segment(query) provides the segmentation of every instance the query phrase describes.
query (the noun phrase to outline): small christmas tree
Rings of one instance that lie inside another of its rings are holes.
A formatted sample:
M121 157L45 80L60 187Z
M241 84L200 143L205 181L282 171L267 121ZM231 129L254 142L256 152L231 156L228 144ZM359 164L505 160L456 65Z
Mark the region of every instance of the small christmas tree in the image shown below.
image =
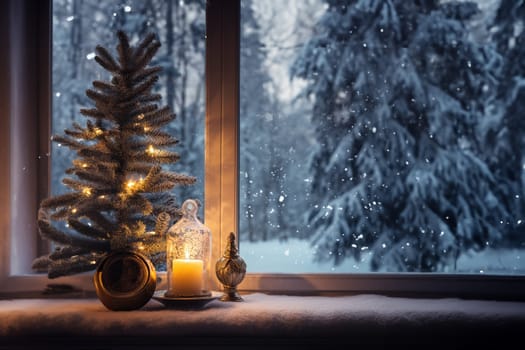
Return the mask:
M156 103L162 96L151 91L158 78L160 67L148 65L161 45L152 33L135 47L130 46L129 38L120 30L117 34L119 40L117 60L103 47L97 46L95 60L106 70L112 74L111 82L93 81L93 88L86 91L87 96L94 102L94 108L79 111L88 118L84 127L76 123L62 135L53 136L52 140L70 148L79 156L65 173L71 176L62 179L70 192L43 200L39 209L38 225L41 236L56 243L59 247L51 254L37 258L33 263L34 270L48 273L49 279L95 269L99 261L109 252L120 250L137 251L147 256L157 265L164 262L165 253L165 233L172 220L177 221L180 215L175 196L169 191L178 185L191 185L197 180L193 177L163 170L162 165L175 163L180 156L169 149L179 141L161 129L175 118L169 107L159 108Z

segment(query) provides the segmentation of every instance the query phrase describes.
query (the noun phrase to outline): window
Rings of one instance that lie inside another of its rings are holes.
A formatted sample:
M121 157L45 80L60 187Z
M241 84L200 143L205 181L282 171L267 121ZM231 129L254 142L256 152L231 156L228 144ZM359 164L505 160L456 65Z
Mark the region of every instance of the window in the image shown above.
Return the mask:
M210 1L206 5L206 68L205 167L204 171L206 204L205 223L214 231L213 255L215 259L221 255L227 235L231 231L239 233L237 216L240 211L238 184L243 175L238 166L238 149L239 143L238 132L239 128L238 117L239 95L240 39L240 5L238 1ZM448 295L465 295L499 297L523 297L523 278L519 276L493 276L413 273L409 274L366 273L362 274L313 274L251 273L249 261L247 275L240 289L247 291L263 291L289 293L328 292L379 292ZM4 245L0 268L3 286L10 285L20 289L36 288L41 290L49 281L42 279L38 287L33 277L20 277L27 269L14 270L11 263L5 261L7 255L14 262L20 255L36 256L36 251L27 251L21 242L18 246ZM12 212L25 206L11 204L12 196L2 196L2 208L7 209L2 214L2 227L12 227L0 233L12 242L21 241L18 236L17 221L11 220ZM7 122L2 118L2 136L12 135L9 141L2 137L2 141L13 153L16 148L15 138L20 142L33 139L18 136L13 129L13 116ZM10 19L17 10L26 13L20 4L29 5L23 1L9 1ZM49 25L49 18L43 18L47 11L40 11L50 5L40 1L43 7L30 13ZM13 179L15 169L19 169L15 159L24 159L15 154L8 162L11 173L7 178ZM14 106L30 108L30 104L24 104L22 98L15 99L12 94L6 98ZM4 193L17 193L12 181L2 177L2 187L10 190ZM16 24L22 26L23 21L10 21L11 37L16 31ZM30 183L40 176L32 175L20 180ZM32 154L26 159L36 158L40 154L35 146ZM2 69L14 64L15 60L10 59L9 63L2 62ZM20 74L19 82L32 82ZM31 197L32 208L36 208L38 201ZM241 242L241 255L246 258L247 254ZM37 231L29 232L25 245ZM21 40L27 44L32 36L28 35ZM43 61L49 67L44 48ZM37 31L38 37L46 36L45 32ZM31 222L33 215L29 214L26 222ZM40 101L36 92L32 99ZM46 145L48 133L41 143ZM2 91L12 91L2 85ZM25 133L31 128L19 128ZM4 278L14 274L18 276ZM35 115L28 113L27 117ZM31 125L32 120L26 122ZM44 92L49 93L44 87Z
M523 159L519 150L525 130L518 121L521 104L512 94L521 89L517 82L525 72L513 67L517 49L514 42L521 37L522 21L507 12L509 5L476 1L470 3L448 2L419 5L393 1L302 1L290 2L241 0L240 127L240 203L241 247L253 271L307 273L431 272L461 274L525 274L523 226Z

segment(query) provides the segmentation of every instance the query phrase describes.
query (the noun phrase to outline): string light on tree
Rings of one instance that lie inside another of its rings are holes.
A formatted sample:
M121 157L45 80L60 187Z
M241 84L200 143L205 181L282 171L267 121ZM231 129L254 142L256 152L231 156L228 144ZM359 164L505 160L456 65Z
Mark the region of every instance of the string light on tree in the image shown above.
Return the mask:
M97 264L110 253L123 250L140 251L156 265L165 263L165 247L166 231L181 215L176 199L171 190L176 186L194 184L195 177L163 170L163 165L176 163L180 156L170 148L178 144L175 138L161 129L176 118L168 107L158 108L157 104L161 96L152 92L161 68L149 65L161 45L152 33L132 48L126 34L119 30L117 52L115 58L105 47L97 46L95 61L113 76L109 81L93 81L93 88L86 90L86 94L93 103L94 107L79 110L86 118L85 125L74 124L61 135L54 135L51 140L71 149L77 156L62 182L69 189L67 193L45 199L40 206L38 221L39 233L45 238L55 242L58 248L50 254L37 258L33 263L33 269L46 273L52 278L95 269Z

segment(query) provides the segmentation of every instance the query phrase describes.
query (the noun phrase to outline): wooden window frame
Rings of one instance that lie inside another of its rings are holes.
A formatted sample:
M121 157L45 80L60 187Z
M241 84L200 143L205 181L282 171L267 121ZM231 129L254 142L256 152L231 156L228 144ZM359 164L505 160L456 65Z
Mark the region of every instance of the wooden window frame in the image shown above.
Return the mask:
M49 143L51 112L50 100L51 88L51 0L8 0L0 2L0 47L7 48L7 54L0 57L0 73L4 79L0 81L0 199L0 293L15 293L41 291L50 283L67 283L85 291L93 291L90 273L58 278L55 282L44 275L30 273L31 260L41 252L45 244L37 238L36 215L40 201L48 195L49 181ZM205 152L205 223L213 232L212 262L221 257L229 232L238 233L239 191L238 187L239 161L239 102L240 0L208 0L206 15L206 93ZM239 287L240 292L261 292L281 294L346 294L369 293L423 297L456 297L525 300L525 276L500 275L469 275L425 273L395 274L253 274L249 272ZM209 276L218 290L220 285L215 276ZM239 250L242 257L242 241Z

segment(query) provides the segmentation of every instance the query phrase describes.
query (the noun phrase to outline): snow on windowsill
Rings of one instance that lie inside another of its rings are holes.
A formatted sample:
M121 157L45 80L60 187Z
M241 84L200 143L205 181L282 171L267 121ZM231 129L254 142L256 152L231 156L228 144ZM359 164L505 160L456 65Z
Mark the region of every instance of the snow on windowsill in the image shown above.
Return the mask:
M489 335L506 338L520 335L525 327L525 302L474 300L465 300L453 298L437 299L422 299L391 297L378 295L330 296L290 296L256 293L244 295L245 302L229 303L214 300L199 311L167 309L155 300L151 300L140 310L124 312L110 312L96 299L30 299L0 300L0 350L3 339L18 339L36 337L63 336L85 339L96 337L141 337L169 339L188 337L203 339L232 339L236 337L244 339L298 339L327 337L358 341L372 340L376 336L395 335L396 339L436 341L453 337L455 341L472 339L482 340Z

